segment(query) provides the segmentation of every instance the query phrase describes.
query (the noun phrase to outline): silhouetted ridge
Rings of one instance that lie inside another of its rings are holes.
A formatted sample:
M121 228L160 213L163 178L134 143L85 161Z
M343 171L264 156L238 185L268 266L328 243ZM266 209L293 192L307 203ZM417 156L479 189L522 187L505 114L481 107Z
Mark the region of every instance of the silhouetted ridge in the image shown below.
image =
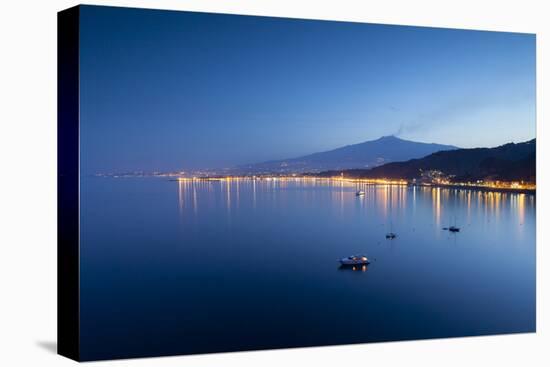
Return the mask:
M536 139L521 143L511 143L493 148L460 149L436 152L420 159L413 159L403 162L390 163L366 170L362 169L345 170L344 174L348 177L407 179L420 178L423 171L437 170L447 175L454 175L457 181L492 180L512 181L519 180L531 182L536 182ZM332 176L342 172L331 171L321 173L325 176Z

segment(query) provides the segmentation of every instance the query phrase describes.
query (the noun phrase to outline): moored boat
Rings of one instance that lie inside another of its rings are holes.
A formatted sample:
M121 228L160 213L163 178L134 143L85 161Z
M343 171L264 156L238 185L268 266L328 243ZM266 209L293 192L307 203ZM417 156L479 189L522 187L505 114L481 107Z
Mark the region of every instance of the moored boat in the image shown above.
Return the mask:
M367 265L370 263L368 259L365 255L351 255L353 256L346 257L339 260L340 264L343 265L347 265L351 266L356 265Z

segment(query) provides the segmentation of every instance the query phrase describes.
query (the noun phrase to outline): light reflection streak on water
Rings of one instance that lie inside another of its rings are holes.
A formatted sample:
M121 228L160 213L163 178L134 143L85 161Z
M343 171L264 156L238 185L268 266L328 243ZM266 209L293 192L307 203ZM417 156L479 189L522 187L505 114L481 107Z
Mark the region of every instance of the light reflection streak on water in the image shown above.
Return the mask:
M343 214L344 208L344 181L341 181L340 184L340 206L341 214Z
M239 197L240 193L239 191L240 185L240 181L242 180L236 180L236 202L236 206L237 210L239 208L240 196Z
M438 187L439 188L432 189L432 194L433 208L435 221L435 225L438 227L442 226L441 225L441 199L440 188Z
M193 210L196 216L198 210L197 197L196 186L197 185L193 184Z
M499 192L495 192L495 206L494 208L495 212L495 216L498 222L500 215L501 206L500 205L502 197L502 194Z
M203 197L205 188L209 194L208 205L217 198L216 192L220 192L229 217L234 204L237 210L241 200L251 200L252 206L256 209L261 196L268 193L273 205L286 206L287 195L280 196L287 190L303 189L309 203L321 199L320 192L308 189L308 187L327 187L330 191L328 198L337 200L340 214L344 214L350 204L359 202L359 206L368 210L368 202L373 203L384 223L407 215L406 206L412 205L412 214L416 211L419 195L431 199L435 226L439 227L454 224L459 226L471 225L472 215L481 215L485 226L498 223L503 215L516 215L518 225L524 225L527 207L534 206L535 196L522 193L512 193L490 192L456 189L449 189L382 184L357 184L344 181L312 180L302 180L294 177L291 181L222 179L214 182L205 182L198 180L178 181L177 196L179 213L183 218L187 205L197 215L200 205L206 205L203 199L203 204L198 204ZM464 217L455 219L456 209L461 204L465 206ZM356 197L355 193L360 190L365 191L366 196ZM408 190L413 190L408 200ZM231 196L235 193L237 202ZM234 180L238 181L232 186Z
M471 192L472 191L468 190L467 195L467 219L468 225L471 221Z
M388 214L388 185L383 185L382 188L382 194L380 202L381 204L381 208L383 212L383 217L386 218L387 218Z
M415 185L413 188L412 202L413 208L413 216L416 212L416 194L417 188Z
M252 182L253 192L253 208L256 209L256 182L255 178Z
M521 225L523 225L525 220L525 194L519 194L518 199L518 207L519 221Z
M228 214L230 214L231 206L231 187L230 189L231 180L229 179L227 180L225 180L226 190L226 205Z
M182 181L178 181L178 197L179 209L180 215L183 215L184 205L184 192L183 185L185 185L186 184Z

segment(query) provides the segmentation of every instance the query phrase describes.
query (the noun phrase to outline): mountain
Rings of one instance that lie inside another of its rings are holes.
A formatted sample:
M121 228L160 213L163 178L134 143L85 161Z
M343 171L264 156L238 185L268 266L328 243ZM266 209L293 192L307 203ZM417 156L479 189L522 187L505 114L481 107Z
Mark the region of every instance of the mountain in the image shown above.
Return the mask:
M535 183L536 177L536 139L521 143L511 143L493 148L460 149L449 151L440 151L419 159L414 159L403 162L394 162L370 169L346 170L343 174L348 177L381 178L398 178L409 179L420 178L422 173L428 171L440 171L446 175L454 175L456 181L494 180L511 181L521 180ZM341 170L331 172L323 172L324 177L340 174Z
M448 145L421 143L401 139L394 136L387 136L374 140L347 146L328 151L316 153L296 158L258 163L240 166L236 168L243 173L285 173L318 172L329 170L341 170L357 168L372 168L390 162L403 161L415 158L419 158L438 151L457 149L457 147Z

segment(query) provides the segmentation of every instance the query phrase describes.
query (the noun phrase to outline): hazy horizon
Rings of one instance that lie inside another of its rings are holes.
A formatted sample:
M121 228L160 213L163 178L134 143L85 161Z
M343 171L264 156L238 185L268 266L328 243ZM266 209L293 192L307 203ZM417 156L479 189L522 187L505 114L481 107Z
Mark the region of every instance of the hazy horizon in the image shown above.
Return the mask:
M149 170L141 169L126 170L122 169L117 171L110 171L113 172L129 172L133 171L138 172L151 172L153 171L166 172L182 170L198 170L203 169L208 170L229 168L233 168L237 166L274 161L289 159L300 158L301 156L295 156L293 157L286 156L282 157L277 157L263 161L243 162L229 166L216 166L192 168L185 167L181 167L171 170L159 170L154 168ZM389 137L394 137L403 140L411 141L400 137L395 135L388 135L386 136L382 136L376 139L354 143L327 149L328 150L307 153L302 156L312 155L318 153L326 152L347 146L354 145ZM510 141L500 144L496 146L486 147L471 147L474 148L492 148L511 143L515 143L515 144L527 142L531 140L536 139L536 137L522 141ZM418 143L447 145L452 146L452 144L439 143L435 142L431 142L413 141ZM99 171L93 173L108 173L108 171ZM467 149L469 148L457 147L455 148L460 149Z
M493 147L512 142L523 142L535 138L535 35L510 33L232 15L83 6L81 10L80 49L82 171L86 173L141 170L148 171L227 167L242 164L297 157L393 135L405 140L451 145L463 148Z

